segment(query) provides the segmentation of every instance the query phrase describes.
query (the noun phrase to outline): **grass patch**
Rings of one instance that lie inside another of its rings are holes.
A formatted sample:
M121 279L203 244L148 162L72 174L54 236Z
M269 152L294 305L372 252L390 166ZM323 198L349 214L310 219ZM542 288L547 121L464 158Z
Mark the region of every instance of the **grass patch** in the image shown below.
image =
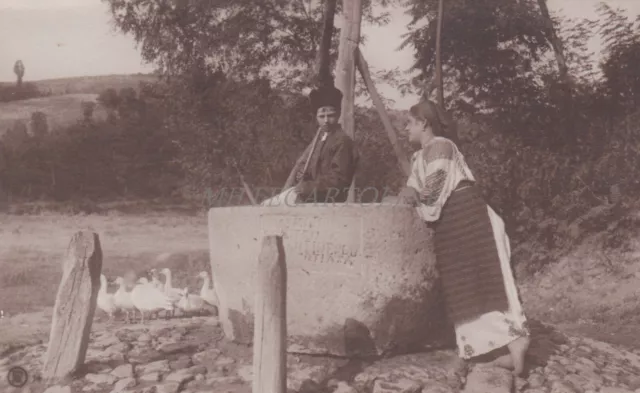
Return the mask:
M562 326L578 334L584 334L593 338L633 348L640 349L640 343L637 339L637 330L640 326L640 263L636 255L640 249L640 243L634 241L635 234L626 233L632 241L622 247L614 249L603 249L603 244L610 234L601 233L590 237L568 256L554 264L549 265L539 273L519 280L526 312L533 317ZM632 329L636 334L629 334Z
M203 270L210 271L207 238L206 216L202 214L198 216L156 215L148 217L142 216L68 216L52 214L44 214L36 216L0 215L0 220L3 224L0 231L0 308L8 315L36 311L53 306L62 273L61 265L69 242L75 232L81 230L95 231L99 235L103 252L103 272L110 281L130 270L142 274L151 267L170 268L173 274L173 286L187 287L198 292L202 283L197 277L197 273Z
M130 87L136 90L141 82L152 83L158 81L158 77L148 74L123 74L121 75L102 75L52 79L33 81L41 91L50 92L54 95L67 94L86 94L91 93L98 94L109 88L113 88L117 90Z
M13 126L17 120L22 120L28 125L33 112L38 111L44 112L47 116L47 122L50 130L67 127L83 119L83 111L81 103L84 101L96 101L98 94L67 94L69 95L50 96L10 102L6 103L0 103L0 135ZM105 109L99 105L94 110L93 118L97 120L106 119L107 115Z

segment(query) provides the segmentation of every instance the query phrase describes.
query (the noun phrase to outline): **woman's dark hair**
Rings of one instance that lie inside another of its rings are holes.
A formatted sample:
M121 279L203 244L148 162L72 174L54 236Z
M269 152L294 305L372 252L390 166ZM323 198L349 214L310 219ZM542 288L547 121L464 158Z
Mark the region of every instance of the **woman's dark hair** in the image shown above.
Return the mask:
M444 132L444 125L443 123L436 105L430 100L421 99L418 103L412 106L409 110L411 116L418 120L425 121L431 126L433 131L434 135L439 136L446 136Z

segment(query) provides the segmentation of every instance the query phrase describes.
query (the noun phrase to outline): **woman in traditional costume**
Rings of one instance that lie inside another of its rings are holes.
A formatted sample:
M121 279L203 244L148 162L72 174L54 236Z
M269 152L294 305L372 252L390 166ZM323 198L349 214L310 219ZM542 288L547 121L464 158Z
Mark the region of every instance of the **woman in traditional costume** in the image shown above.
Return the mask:
M436 106L430 101L422 100L410 109L410 120L406 128L411 142L420 145L421 149L413 154L411 161L411 171L407 183L400 196L404 201L414 204L420 217L432 225L435 232L434 238L437 267L441 278L448 317L454 325L459 356L464 359L471 359L507 347L510 353L496 358L491 364L512 369L516 376L523 371L525 354L529 345L529 333L510 264L510 245L503 221L485 201L476 181L463 156L454 142L442 136L442 126Z

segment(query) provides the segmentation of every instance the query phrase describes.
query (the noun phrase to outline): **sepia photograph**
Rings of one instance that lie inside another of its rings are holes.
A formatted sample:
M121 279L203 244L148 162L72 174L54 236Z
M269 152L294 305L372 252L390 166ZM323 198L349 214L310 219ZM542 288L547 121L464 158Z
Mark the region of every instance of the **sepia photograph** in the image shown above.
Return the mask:
M640 393L640 178L640 50L640 0L0 0L0 393Z

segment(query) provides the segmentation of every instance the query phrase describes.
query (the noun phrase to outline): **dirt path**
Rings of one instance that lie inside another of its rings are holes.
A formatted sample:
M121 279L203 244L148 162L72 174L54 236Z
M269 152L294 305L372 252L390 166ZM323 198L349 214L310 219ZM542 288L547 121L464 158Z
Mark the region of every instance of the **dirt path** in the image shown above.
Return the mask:
M52 309L47 309L43 311L21 314L0 319L0 356L14 348L19 348L28 345L33 345L47 340L48 338L51 320Z
M346 359L291 354L287 356L287 391L296 393L343 392L404 392L413 391L448 393L494 392L499 393L568 392L640 392L640 356L585 338L567 336L554 328L532 320L532 339L525 373L522 378L513 378L507 369L464 363L453 349L448 349L401 355L376 360ZM106 393L172 393L179 392L202 393L206 392L251 393L253 379L252 348L225 341L217 316L150 320L142 324L127 325L117 321L107 324L99 321L93 326L85 365L73 379L63 382L50 391ZM8 356L0 356L0 374L7 373L10 367L18 365L28 372L29 381L22 392L43 392L46 388L39 372L46 345L41 343L21 349ZM13 332L19 326L25 328L24 323L46 321L46 312L39 315L20 316L11 321L2 321L5 331ZM0 379L0 392L16 392L6 382ZM38 331L24 330L24 337L38 335Z
M605 325L586 322L569 324L569 323L558 325L559 329L572 335L578 336L582 336L614 345L630 350L640 354L640 321L635 321L631 323L622 325L616 324L609 324Z
M0 357L5 351L47 341L49 333L52 309L48 308L42 311L17 315L11 317L0 319ZM640 353L640 316L638 319L626 324L599 324L586 322L574 323L565 323L557 325L559 329L571 335L582 336L617 346ZM101 330L104 325L103 318L97 317L95 324L95 330Z

